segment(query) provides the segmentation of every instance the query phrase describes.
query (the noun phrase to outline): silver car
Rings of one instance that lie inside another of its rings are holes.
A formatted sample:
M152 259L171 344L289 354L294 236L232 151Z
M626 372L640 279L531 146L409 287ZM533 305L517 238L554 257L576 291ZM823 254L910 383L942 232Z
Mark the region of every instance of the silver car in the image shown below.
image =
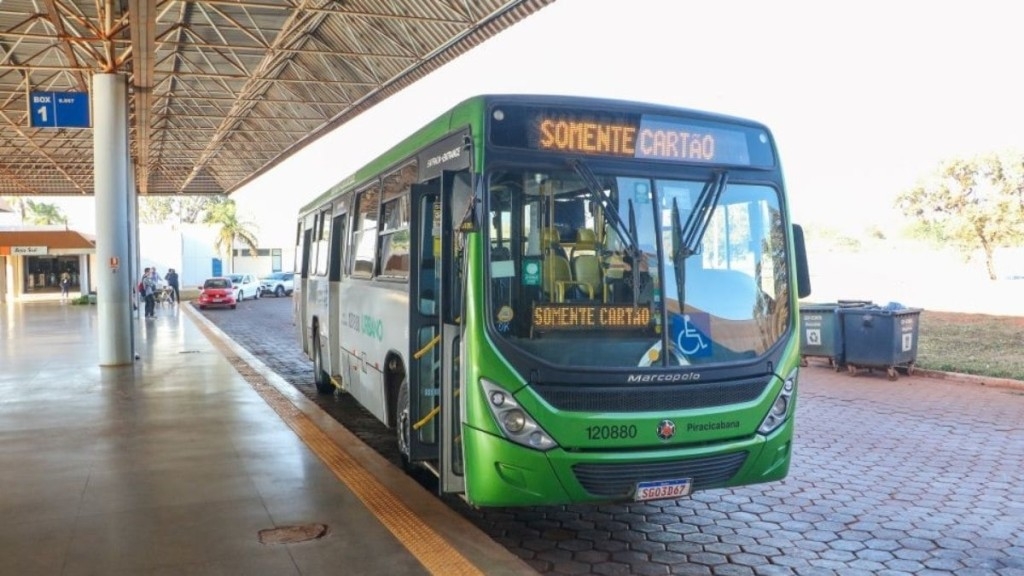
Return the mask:
M279 297L292 294L293 290L293 282L294 272L275 272L261 279L262 294L267 295L272 295Z

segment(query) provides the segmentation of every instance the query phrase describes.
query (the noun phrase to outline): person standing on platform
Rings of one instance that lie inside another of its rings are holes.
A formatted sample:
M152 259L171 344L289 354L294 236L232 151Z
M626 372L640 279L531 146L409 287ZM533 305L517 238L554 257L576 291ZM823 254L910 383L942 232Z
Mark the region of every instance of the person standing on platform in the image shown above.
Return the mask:
M174 268L170 268L165 276L165 279L171 289L172 302L176 304L179 302L179 278Z
M70 274L65 270L61 275L60 279L61 299L65 300L68 298L71 279Z
M141 284L142 292L145 303L145 318L150 319L155 317L155 302L156 284L155 273L151 268L146 268Z
M144 280L149 273L150 268L146 267L136 286L137 297L140 304L144 304L145 301L144 296Z

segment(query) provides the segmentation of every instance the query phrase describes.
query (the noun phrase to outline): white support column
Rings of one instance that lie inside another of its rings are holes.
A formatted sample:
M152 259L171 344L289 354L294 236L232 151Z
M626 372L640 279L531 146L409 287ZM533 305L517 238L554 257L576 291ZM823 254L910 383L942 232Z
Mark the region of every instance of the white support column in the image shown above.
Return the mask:
M88 296L90 289L90 281L89 258L89 254L83 254L79 256L79 291L81 296Z
M11 257L5 256L0 256L0 304L12 300L11 289L8 281Z
M132 282L130 289L134 295L134 300L136 304L136 313L132 315L133 325L144 317L144 308L141 295L134 290L142 276L140 242L138 218L139 199L134 184L134 168L130 163L129 168L131 174L127 207L129 218L127 227L131 257L130 267Z
M99 366L118 366L133 364L131 317L130 270L130 255L127 230L128 216L127 204L129 170L127 83L125 75L96 73L93 78L94 190L96 206L96 250L98 262L96 273L98 317Z
M139 241L138 212L138 196L135 184L135 166L128 157L128 193L125 199L125 206L128 216L125 228L128 240L128 248L130 256L128 263L128 292L134 312L129 316L131 327L131 351L133 358L137 356L137 346L136 337L138 333L136 328L144 313L144 307L136 288L141 277Z

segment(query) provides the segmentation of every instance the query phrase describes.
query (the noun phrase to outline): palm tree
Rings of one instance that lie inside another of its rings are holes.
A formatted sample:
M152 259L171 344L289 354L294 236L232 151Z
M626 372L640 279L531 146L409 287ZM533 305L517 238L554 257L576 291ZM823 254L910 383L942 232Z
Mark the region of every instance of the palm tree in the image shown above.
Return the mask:
M23 220L27 221L29 224L40 225L67 224L67 218L60 207L54 204L25 200L22 214Z
M232 199L227 201L211 206L204 219L204 223L219 225L214 246L217 251L222 254L227 253L228 257L228 270L233 273L233 265L234 247L237 240L242 241L249 249L250 255L257 256L258 240L254 231L255 223L239 220L236 211L236 204Z

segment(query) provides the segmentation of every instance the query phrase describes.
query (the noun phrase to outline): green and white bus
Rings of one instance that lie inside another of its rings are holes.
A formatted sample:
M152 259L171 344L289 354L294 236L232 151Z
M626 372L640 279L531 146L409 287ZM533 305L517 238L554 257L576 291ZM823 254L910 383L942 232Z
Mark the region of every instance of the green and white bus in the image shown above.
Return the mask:
M802 231L790 222L780 163L770 130L752 121L659 105L561 96L487 95L463 101L302 208L296 229L295 311L301 345L313 362L316 388L324 394L340 388L394 430L404 465L434 470L442 492L459 494L476 507L636 501L684 497L693 491L779 480L787 474L791 457L799 362L798 299L810 292Z

